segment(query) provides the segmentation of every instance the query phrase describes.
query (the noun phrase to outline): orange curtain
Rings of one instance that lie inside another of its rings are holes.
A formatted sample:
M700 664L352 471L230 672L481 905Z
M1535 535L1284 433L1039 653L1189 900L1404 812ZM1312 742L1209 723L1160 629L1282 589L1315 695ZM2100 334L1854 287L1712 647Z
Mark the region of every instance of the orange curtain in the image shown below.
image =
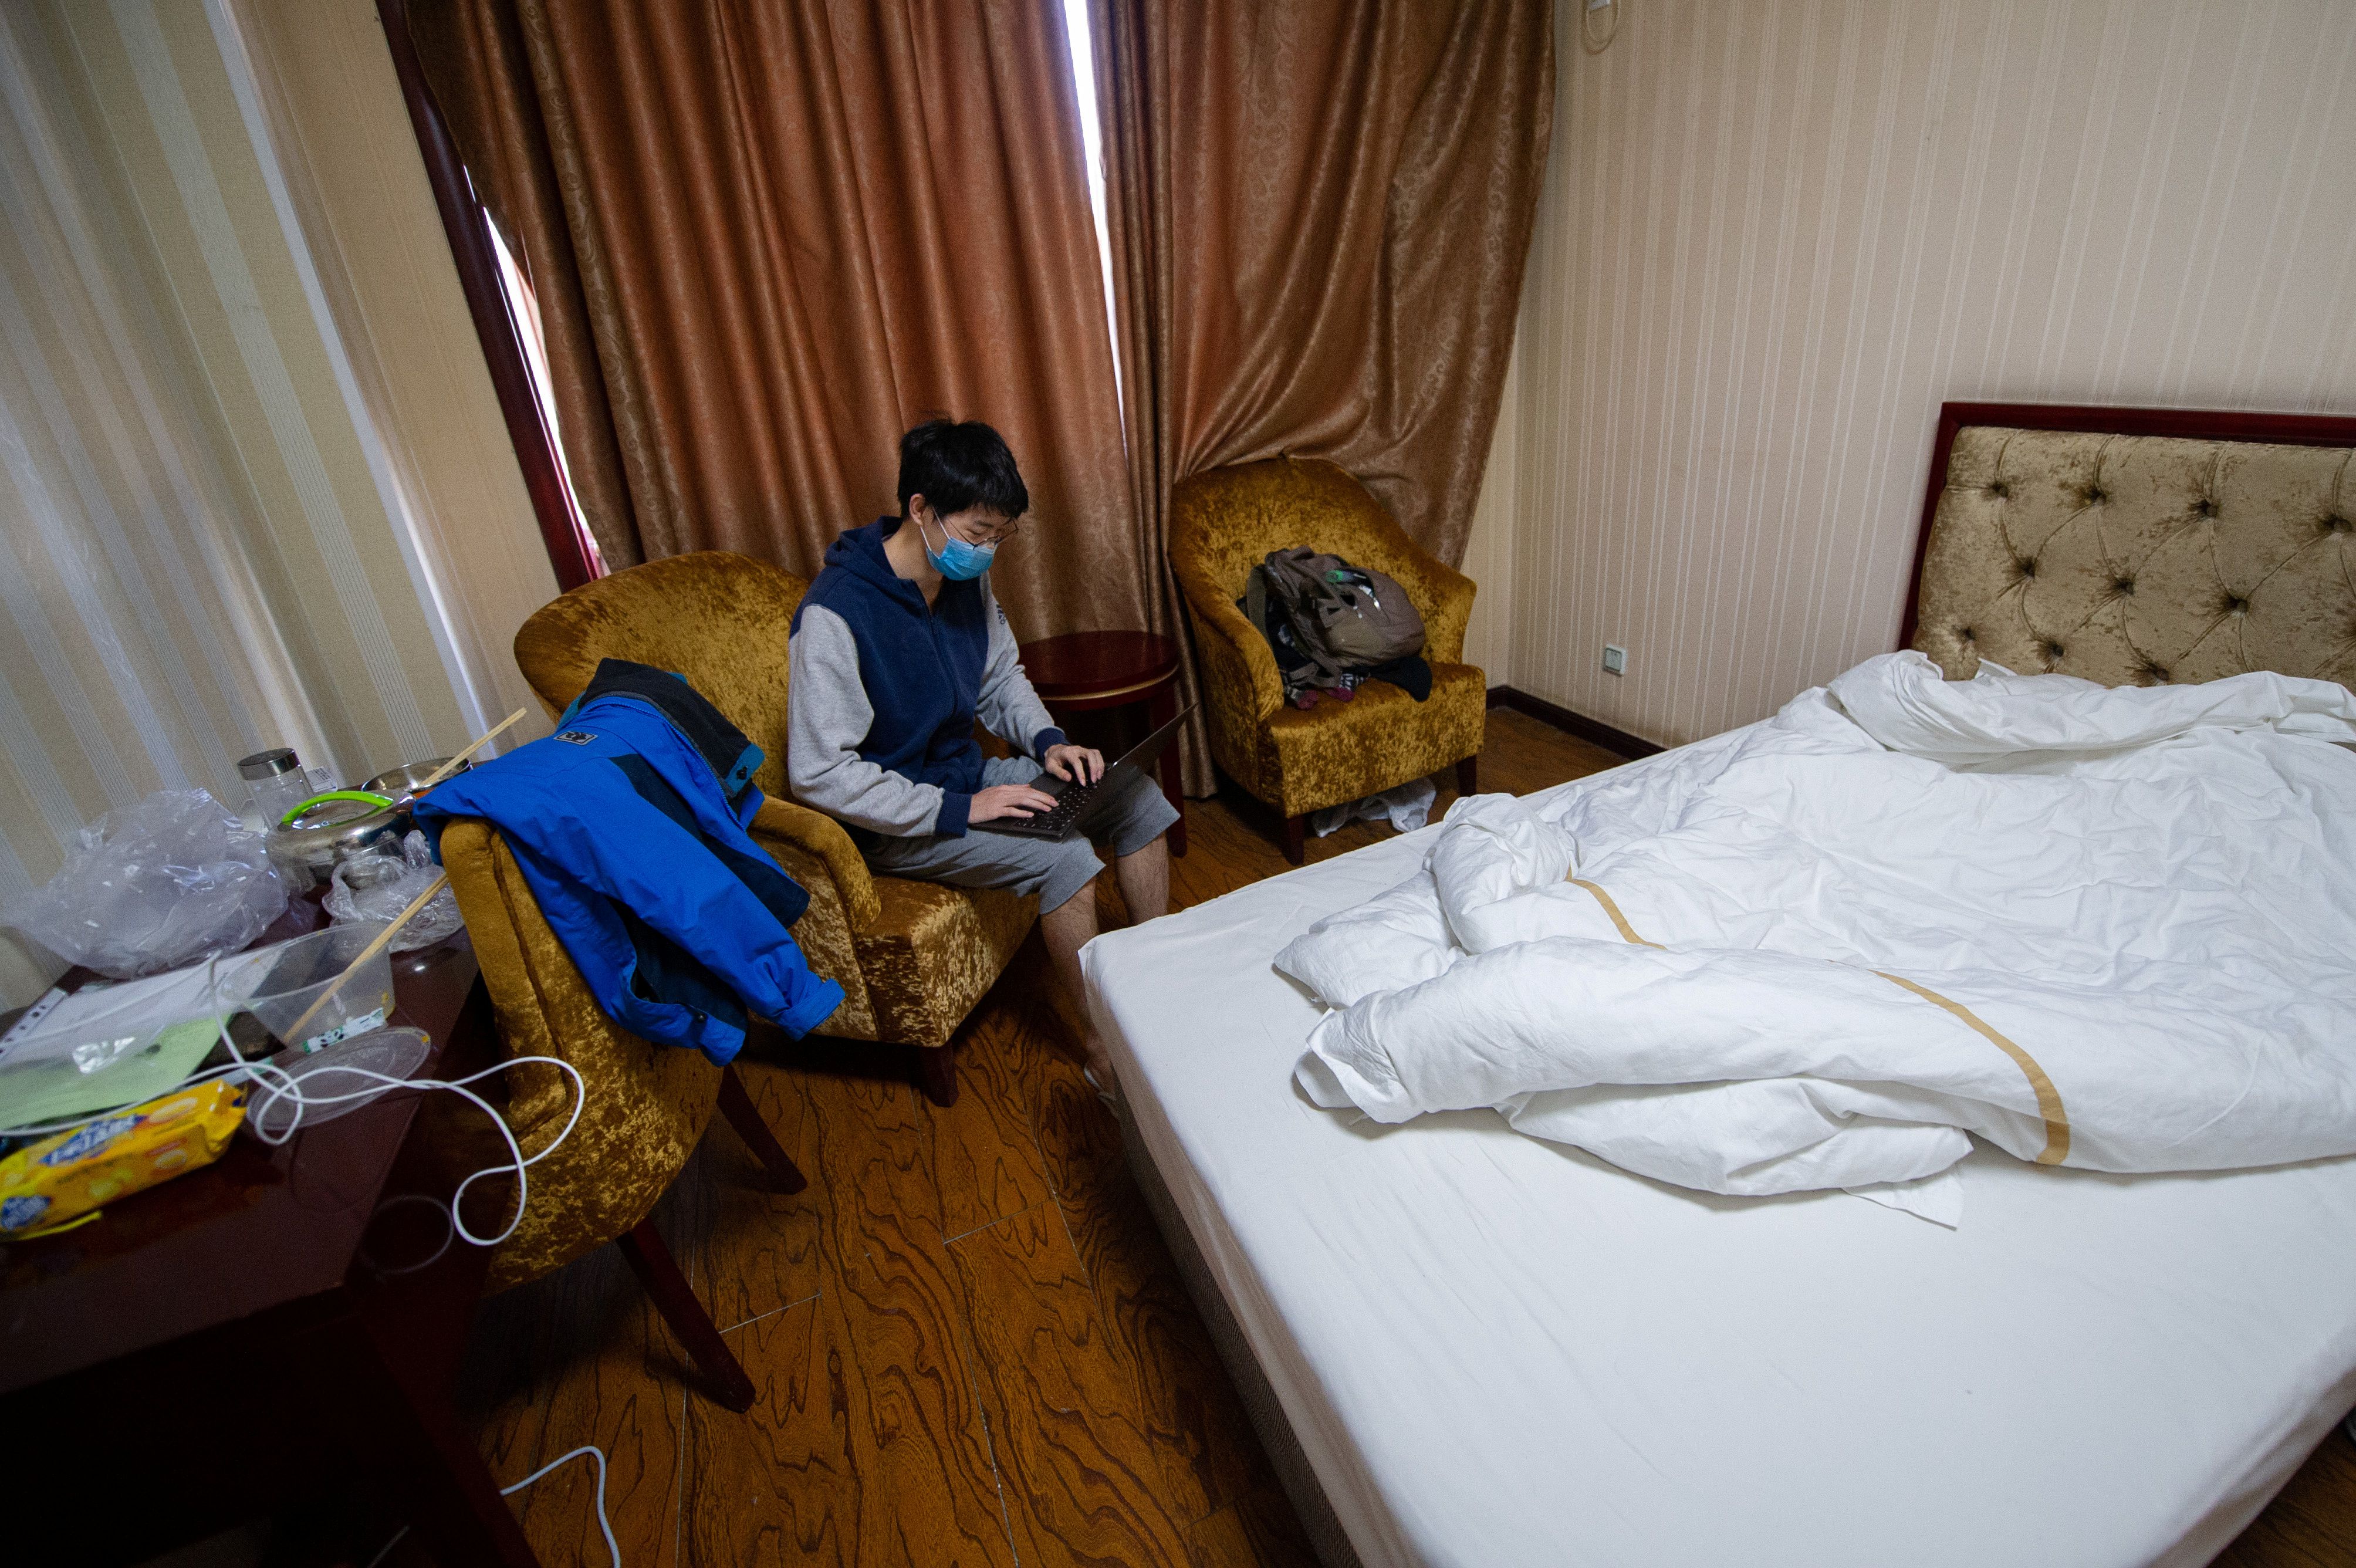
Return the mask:
M1091 0L1108 130L1124 379L1139 516L1155 559L1162 555L1157 523L1172 483L1198 471L1288 452L1331 458L1364 481L1417 541L1451 564L1461 559L1502 392L1551 129L1554 69L1551 0Z
M597 338L555 169L555 152L542 121L516 7L506 0L412 0L407 14L422 67L478 195L494 216L533 290L552 372L552 389L567 476L604 561L615 570L645 559L600 358Z
M1192 642L1167 564L1166 514L1173 485L1195 472L1285 453L1328 457L1358 477L1419 542L1452 564L1461 561L1503 389L1553 118L1552 0L1089 0L1097 81L1105 121L1108 198L1137 554L1155 565L1148 624ZM1197 713L1183 753L1188 793L1208 793L1213 782L1205 721Z
M933 413L990 421L1010 440L1034 498L1023 541L1002 553L992 580L1024 637L1142 624L1151 589L1136 544L1102 287L1059 7L1035 0L948 5L893 0L412 0L412 29L438 101L501 228L520 241L547 328L567 456L609 561L725 547L810 575L839 532L896 510L896 437Z

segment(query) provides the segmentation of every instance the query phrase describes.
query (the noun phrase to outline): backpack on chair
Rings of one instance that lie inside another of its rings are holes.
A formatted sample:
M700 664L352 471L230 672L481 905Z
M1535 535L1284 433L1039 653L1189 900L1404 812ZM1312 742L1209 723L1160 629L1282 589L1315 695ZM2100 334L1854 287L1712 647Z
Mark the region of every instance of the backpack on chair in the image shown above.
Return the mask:
M1282 605L1296 644L1316 663L1321 677L1310 683L1336 685L1343 671L1367 669L1420 653L1427 639L1422 618L1399 584L1382 572L1353 565L1338 556L1296 548L1269 553L1261 568L1269 593Z

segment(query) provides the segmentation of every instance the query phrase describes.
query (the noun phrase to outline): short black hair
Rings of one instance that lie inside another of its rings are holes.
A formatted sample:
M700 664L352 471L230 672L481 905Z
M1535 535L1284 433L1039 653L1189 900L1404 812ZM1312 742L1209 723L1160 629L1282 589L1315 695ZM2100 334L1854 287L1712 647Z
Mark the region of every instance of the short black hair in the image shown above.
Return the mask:
M1030 498L1012 451L998 432L987 424L935 418L908 430L901 439L898 491L902 517L906 517L910 496L921 493L938 514L954 515L978 505L1012 521L1028 510Z

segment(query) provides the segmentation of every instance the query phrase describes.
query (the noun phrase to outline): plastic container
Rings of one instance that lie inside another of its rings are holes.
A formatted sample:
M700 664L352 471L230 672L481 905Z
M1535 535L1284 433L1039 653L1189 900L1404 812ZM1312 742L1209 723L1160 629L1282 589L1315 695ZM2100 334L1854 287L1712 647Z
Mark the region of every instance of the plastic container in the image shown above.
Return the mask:
M372 1030L308 1054L291 1048L272 1058L272 1065L285 1071L294 1083L294 1094L276 1092L277 1079L261 1079L252 1085L248 1119L269 1141L279 1141L298 1123L305 1127L324 1123L376 1102L390 1088L381 1079L410 1080L430 1055L430 1041L423 1032L407 1026ZM347 1067L380 1076L372 1079L359 1072L332 1070ZM316 1097L316 1102L304 1103L294 1096Z
M329 987L387 928L390 922L376 920L335 925L282 945L246 995L245 1007L287 1047L308 1053L383 1026L393 1006L391 954L380 949L329 997Z

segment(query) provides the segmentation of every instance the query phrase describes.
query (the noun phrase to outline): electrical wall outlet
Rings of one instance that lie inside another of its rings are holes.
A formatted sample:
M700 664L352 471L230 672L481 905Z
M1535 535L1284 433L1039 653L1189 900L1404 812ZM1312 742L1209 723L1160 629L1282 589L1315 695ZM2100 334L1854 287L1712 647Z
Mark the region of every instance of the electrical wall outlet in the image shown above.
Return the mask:
M1602 650L1601 667L1605 672L1617 676L1624 674L1627 661L1627 650L1616 645L1606 644Z

